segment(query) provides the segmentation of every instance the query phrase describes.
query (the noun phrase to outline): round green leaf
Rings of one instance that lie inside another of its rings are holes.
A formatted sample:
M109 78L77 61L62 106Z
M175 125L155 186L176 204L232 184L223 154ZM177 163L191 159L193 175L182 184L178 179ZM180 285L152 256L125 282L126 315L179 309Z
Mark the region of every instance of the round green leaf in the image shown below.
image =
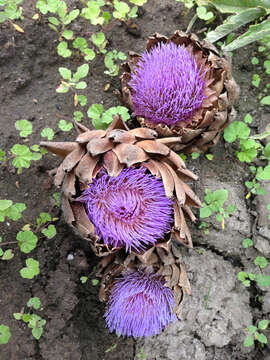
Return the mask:
M0 200L0 211L5 211L7 209L11 206L12 206L12 203L14 203L10 200Z
M244 341L244 345L245 347L249 347L253 345L254 344L254 340L252 336L251 335L247 335Z
M40 299L37 297L33 297L29 299L27 303L28 308L29 307L33 307L36 311L37 310L40 308Z
M54 132L53 129L49 128L44 128L41 132L41 136L46 138L50 141L52 140L54 136Z
M20 246L20 250L25 253L30 253L36 246L38 239L38 238L32 231L28 230L29 231L21 231L18 233L16 238L17 238L19 246Z
M259 256L258 255L254 261L254 264L258 266L262 269L264 269L266 267L268 263L265 257Z
M263 330L267 329L269 321L270 320L261 320L258 324L258 328L262 330Z
M69 69L62 67L60 67L59 70L59 72L62 78L66 80L70 80L71 78L71 71Z
M0 325L0 345L7 344L11 336L10 330L8 326L2 325Z
M58 126L62 131L66 132L70 131L73 127L73 124L70 122L65 122L67 121L63 119L59 121Z
M16 129L20 131L20 136L25 138L32 133L32 124L27 120L24 119L16 121L15 125Z
M263 97L260 102L262 105L270 105L270 96L265 96L267 97Z
M43 229L42 232L45 236L49 239L53 238L56 234L56 230L55 226L51 224L52 225L49 225L47 229Z

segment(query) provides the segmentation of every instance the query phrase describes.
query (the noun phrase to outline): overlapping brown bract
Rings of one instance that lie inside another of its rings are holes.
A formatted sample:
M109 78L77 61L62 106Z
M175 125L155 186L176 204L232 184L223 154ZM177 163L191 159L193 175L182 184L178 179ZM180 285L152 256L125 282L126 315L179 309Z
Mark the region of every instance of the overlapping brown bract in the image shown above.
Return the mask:
M108 302L111 290L114 284L116 279L120 277L122 272L130 270L141 270L145 272L156 273L165 278L166 285L172 289L174 294L176 306L175 311L179 319L181 316L182 304L186 295L191 295L191 289L183 263L180 251L176 244L169 241L164 244L164 248L156 247L152 247L142 255L135 254L133 253L129 255L119 252L105 257L99 262L96 276L102 278L99 293L100 301Z
M75 200L86 189L101 169L105 168L110 176L116 177L124 167L137 166L144 166L155 176L161 178L164 184L166 195L174 200L174 222L170 234L156 243L156 247L163 248L172 233L179 243L192 247L192 241L190 232L185 219L186 214L193 222L195 218L190 207L200 207L201 203L199 199L187 184L186 180L196 180L197 176L188 170L180 157L168 147L174 139L169 138L157 139L157 134L153 129L144 128L128 129L120 116L116 116L107 130L90 130L83 125L77 124L78 135L75 142L41 142L41 146L61 157L63 161L58 168L55 175L55 186L62 186L62 208L66 222L77 229L82 237L91 241L91 245L98 256L105 256L118 250L107 245L96 236L94 226L90 221L87 215L83 204Z
M233 105L239 94L239 88L232 76L230 57L220 57L216 48L210 43L206 41L200 41L196 35L192 34L187 34L181 31L176 31L171 39L156 33L147 40L146 49L149 51L159 43L167 43L172 42L178 45L183 45L194 54L197 62L203 70L207 70L205 80L206 84L204 92L206 96L199 110L193 115L192 122L180 125L176 125L169 127L164 124L154 125L149 123L146 118L137 116L137 119L141 126L151 128L156 130L160 137L176 136L175 140L168 145L176 151L183 151L187 153L197 152L199 153L207 151L209 147L214 145L218 142L222 132L229 123L235 119L236 113ZM140 55L130 51L129 57L129 61L123 65L124 72L120 79L122 84L122 92L120 96L121 101L133 111L133 106L131 94L132 89L128 85L134 67L140 59Z

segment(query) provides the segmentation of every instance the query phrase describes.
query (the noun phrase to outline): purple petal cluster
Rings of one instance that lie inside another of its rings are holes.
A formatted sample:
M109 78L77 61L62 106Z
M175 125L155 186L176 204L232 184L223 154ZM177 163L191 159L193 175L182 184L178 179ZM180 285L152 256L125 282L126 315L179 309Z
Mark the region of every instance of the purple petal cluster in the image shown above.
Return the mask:
M171 226L173 210L172 201L166 197L164 186L161 180L148 173L144 167L138 168L131 167L122 170L120 174L116 177L110 177L104 169L100 171L98 175L89 186L77 200L84 202L88 216L94 225L98 236L102 238L105 243L114 247L125 247L127 252L132 250L139 251L145 249L148 245L152 245L166 233L170 230Z
M149 274L142 272L143 271L137 271L124 273L122 278L118 279L112 289L105 317L110 332L116 331L117 335L139 337L153 336L158 334L170 323L177 320L176 316L173 312L175 302L172 290L165 286L165 279L159 275L153 273Z
M195 111L200 108L202 102L205 97L204 93L205 83L204 78L205 74L198 65L193 54L183 46L178 46L171 42L167 44L163 43L153 48L150 52L146 51L141 58L131 74L131 79L128 85L130 86L135 116L144 116L151 124L165 124L169 126L178 125L191 121Z

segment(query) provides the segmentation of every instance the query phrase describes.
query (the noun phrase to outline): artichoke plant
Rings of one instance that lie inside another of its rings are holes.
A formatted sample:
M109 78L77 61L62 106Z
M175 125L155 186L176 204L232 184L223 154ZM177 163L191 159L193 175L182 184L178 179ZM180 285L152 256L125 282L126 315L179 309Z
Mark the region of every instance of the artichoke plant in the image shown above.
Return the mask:
M187 153L197 152L201 153L217 143L223 130L235 117L236 113L233 105L239 94L239 88L232 77L230 57L220 57L218 51L210 42L200 41L196 35L177 31L169 38L156 33L148 39L145 52L141 55L130 52L128 62L123 65L124 72L121 77L122 90L119 94L122 102L132 110L133 118L137 118L137 125L155 130L162 137L176 137L175 142L171 142L170 146L176 151L183 151Z
M181 158L168 147L175 138L157 139L157 134L155 130L144 128L129 129L118 115L107 130L90 130L83 125L77 124L78 135L75 142L41 142L41 146L64 159L55 173L55 185L62 188L61 204L66 222L76 228L82 237L89 240L97 256L105 256L122 248L129 252L141 253L149 249L154 245L163 248L172 234L178 242L191 247L192 243L191 235L185 219L186 214L193 222L195 218L190 207L200 207L201 203L199 199L187 184L186 180L196 180L197 176L187 169Z
M186 294L191 295L190 285L181 259L180 251L176 245L168 241L165 248L153 247L141 255L133 253L128 255L119 252L105 257L100 261L97 275L102 278L99 295L101 301L105 301L107 305L105 316L108 328L111 332L116 331L118 335L138 337L151 336L158 334L170 323L181 317L182 302Z

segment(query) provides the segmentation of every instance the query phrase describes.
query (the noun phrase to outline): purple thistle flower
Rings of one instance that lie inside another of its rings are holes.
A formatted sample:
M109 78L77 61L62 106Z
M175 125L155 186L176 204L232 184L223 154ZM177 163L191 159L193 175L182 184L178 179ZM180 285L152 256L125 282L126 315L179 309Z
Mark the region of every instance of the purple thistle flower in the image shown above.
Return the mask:
M204 78L205 74L197 64L194 55L187 49L183 46L178 46L171 42L168 44L159 44L150 51L142 54L141 58L131 74L131 79L128 84L130 86L135 116L144 116L150 123L157 124L165 124L171 126L176 124L181 126L181 122L190 122L195 111L200 108L202 102L205 97L204 93L205 83Z
M156 273L147 274L141 271L126 272L122 278L118 279L112 289L107 310L105 314L106 322L110 332L116 331L117 334L124 336L132 336L135 338L140 337L153 336L158 334L170 323L177 320L176 315L172 312L175 305L174 295L171 289L165 286L165 279Z
M125 247L127 251L135 250L140 251L144 249L149 245L153 245L159 239L163 237L166 232L170 231L171 227L173 210L172 201L166 197L164 186L161 180L156 178L148 173L144 167L138 168L131 167L123 169L117 177L110 177L105 170L101 170L98 175L89 186L77 200L84 202L88 216L94 225L98 236L103 238L104 243L116 247Z

